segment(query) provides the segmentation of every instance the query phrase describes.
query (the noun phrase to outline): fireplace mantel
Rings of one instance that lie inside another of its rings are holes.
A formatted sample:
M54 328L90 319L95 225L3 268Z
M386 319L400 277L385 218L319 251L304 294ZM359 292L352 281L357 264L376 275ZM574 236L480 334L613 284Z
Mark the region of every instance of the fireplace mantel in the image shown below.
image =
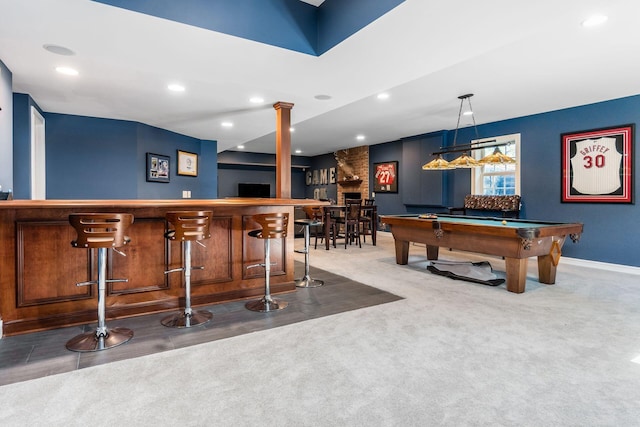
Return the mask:
M337 181L337 184L341 186L356 186L361 184L363 180L359 179L355 179L357 180L343 180Z

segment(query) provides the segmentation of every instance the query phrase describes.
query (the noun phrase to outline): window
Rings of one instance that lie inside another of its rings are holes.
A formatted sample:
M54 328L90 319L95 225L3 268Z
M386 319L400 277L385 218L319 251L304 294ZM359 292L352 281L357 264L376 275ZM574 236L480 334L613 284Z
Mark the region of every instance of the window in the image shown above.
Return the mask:
M473 143L485 143L491 146L473 151L473 156L478 160L493 153L496 148L496 144L506 144L498 147L502 153L517 160L515 164L496 164L486 165L472 169L471 177L472 181L471 186L471 193L478 195L505 195L520 194L520 134L512 134L497 137L480 139L471 141Z

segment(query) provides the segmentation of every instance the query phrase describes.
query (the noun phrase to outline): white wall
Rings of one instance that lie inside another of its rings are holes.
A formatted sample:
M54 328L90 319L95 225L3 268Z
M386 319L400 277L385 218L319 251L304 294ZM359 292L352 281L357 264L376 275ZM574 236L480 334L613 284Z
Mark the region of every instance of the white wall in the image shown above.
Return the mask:
M12 74L0 59L0 155L0 184L4 192L13 187L13 106L12 83Z

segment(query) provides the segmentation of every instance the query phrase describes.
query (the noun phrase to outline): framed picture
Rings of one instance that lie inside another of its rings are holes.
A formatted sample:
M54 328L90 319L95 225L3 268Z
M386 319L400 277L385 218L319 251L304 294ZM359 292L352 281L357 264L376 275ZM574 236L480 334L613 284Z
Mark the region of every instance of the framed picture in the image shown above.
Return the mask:
M378 163L374 163L374 192L379 193L389 192L390 193L398 193L398 161L389 161L391 162Z
M146 180L150 182L164 182L168 183L170 180L170 158L167 156L151 153L147 153L146 161L147 169Z
M178 150L177 154L178 160L178 175L197 176L198 172L198 158L197 154L184 151Z
M562 162L561 181L562 189L561 202L611 203L633 203L632 181L633 175L633 140L634 126L630 124L620 126L561 134L562 156Z

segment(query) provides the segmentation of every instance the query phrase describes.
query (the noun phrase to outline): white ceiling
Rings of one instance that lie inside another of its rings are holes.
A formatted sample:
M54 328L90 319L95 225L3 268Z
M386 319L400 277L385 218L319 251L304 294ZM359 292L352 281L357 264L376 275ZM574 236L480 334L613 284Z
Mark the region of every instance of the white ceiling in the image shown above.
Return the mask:
M275 112L271 105L279 101L294 103L292 149L301 149L303 155L316 155L354 146L375 144L432 131L456 128L460 94L475 93L472 102L478 124L591 103L640 93L640 2L636 0L538 0L532 3L509 0L476 0L440 1L408 0L319 57L304 54L84 0L0 0L0 58L13 73L13 92L29 93L44 111L137 121L205 140L218 140L218 152L244 144L247 151L274 153ZM610 18L603 27L584 29L579 23L595 12L607 14ZM74 56L59 56L42 49L44 44L62 45L76 52ZM78 68L81 74L73 79L53 72L55 66L65 64ZM165 90L169 82L181 82L188 89L179 95ZM266 100L261 106L251 105L248 100L257 94ZM391 95L386 101L377 100L376 95L385 90ZM235 123L229 130L220 126L222 120ZM315 95L330 95L330 100L316 100ZM365 142L354 139L357 134L365 135Z

